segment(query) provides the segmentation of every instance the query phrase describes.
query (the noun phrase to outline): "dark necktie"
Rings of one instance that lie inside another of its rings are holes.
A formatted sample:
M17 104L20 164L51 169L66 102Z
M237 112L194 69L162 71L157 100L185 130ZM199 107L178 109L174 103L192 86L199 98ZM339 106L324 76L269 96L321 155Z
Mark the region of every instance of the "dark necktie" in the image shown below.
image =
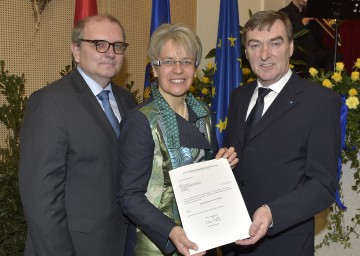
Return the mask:
M250 132L252 128L259 120L262 116L263 111L264 107L264 98L271 90L272 89L264 88L260 87L258 90L258 97L255 104L248 117L245 124L245 142L247 141L250 134Z
M109 99L109 95L110 91L108 90L102 90L97 96L102 102L104 109L104 111L109 121L112 126L117 137L118 137L120 132L119 128L119 124L118 120L115 115L110 105Z

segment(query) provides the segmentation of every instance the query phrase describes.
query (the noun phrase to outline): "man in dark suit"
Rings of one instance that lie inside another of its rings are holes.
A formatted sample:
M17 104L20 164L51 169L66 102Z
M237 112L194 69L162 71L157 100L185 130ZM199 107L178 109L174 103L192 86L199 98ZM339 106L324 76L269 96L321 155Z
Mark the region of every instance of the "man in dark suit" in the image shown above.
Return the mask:
M241 255L262 256L266 255L287 256L309 256L314 254L314 216L332 204L337 186L337 163L339 155L341 137L340 128L340 97L334 92L322 86L301 78L289 69L289 60L294 48L290 21L284 13L271 11L262 11L253 15L245 25L243 31L243 38L246 49L246 55L254 72L257 76L257 81L239 87L232 92L229 115L227 146L234 146L238 155L239 163L233 170L253 222L249 231L250 239L235 241L239 246L235 246ZM248 119L256 120L255 114L251 114L253 106L260 114L260 119L250 124ZM257 100L259 91L270 89L264 98Z
M129 92L111 83L111 78L118 73L122 65L126 48L124 29L117 19L109 15L90 16L76 24L72 33L72 51L77 67L72 73L32 94L27 105L20 137L21 154L20 159L19 184L28 230L25 252L26 256L123 256L127 227L127 223L115 201L115 196L118 185L117 168L118 161L117 146L117 137L119 122L130 108L134 107L136 103L134 96ZM98 94L104 90L109 99L106 103ZM108 113L112 113L113 127L107 117Z

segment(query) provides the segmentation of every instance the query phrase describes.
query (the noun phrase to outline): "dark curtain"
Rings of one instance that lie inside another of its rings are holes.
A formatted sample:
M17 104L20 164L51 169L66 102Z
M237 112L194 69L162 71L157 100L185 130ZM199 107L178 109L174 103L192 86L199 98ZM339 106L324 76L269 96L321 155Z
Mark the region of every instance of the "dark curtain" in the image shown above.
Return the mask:
M342 61L344 62L346 70L350 73L355 63L357 58L360 58L360 20L347 20L339 25L339 30L341 37L341 45L338 49L342 56Z

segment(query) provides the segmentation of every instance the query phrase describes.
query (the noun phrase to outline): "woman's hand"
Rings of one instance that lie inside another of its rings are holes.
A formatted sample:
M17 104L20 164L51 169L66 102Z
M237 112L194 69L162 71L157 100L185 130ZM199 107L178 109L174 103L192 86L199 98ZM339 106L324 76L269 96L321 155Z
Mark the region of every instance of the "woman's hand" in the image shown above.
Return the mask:
M232 169L233 168L234 168L238 162L240 160L237 158L237 154L235 151L234 147L226 148L224 147L219 150L215 157L217 159L223 158L227 159Z
M184 229L178 226L175 226L171 231L169 235L169 237L180 253L185 256L190 256L190 252L189 249L194 250L198 250L198 246L193 242L188 239L184 230ZM199 256L204 255L206 254L205 250L204 252L200 252L192 255Z

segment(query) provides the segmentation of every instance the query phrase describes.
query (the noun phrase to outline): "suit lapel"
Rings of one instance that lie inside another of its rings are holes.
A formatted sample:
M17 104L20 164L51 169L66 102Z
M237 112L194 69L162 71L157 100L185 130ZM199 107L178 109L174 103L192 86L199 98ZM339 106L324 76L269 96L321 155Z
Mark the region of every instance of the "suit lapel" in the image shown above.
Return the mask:
M237 120L238 124L239 138L238 137L240 144L241 148L243 148L245 144L244 138L245 132L244 133L245 127L245 123L247 111L251 98L256 87L256 82L254 82L247 85L243 85L247 87L242 88L247 91L243 91L245 92L241 94L240 95L237 107L235 111L237 111Z
M116 135L102 108L101 107L96 98L88 86L85 81L77 70L74 70L72 74L73 74L74 86L78 94L78 98L79 102L83 105L85 109L94 120L94 121L106 135L111 141L116 141Z
M111 84L112 89L118 108L120 113L121 119L121 121L124 117L126 112L127 107L126 109L126 103L124 97L121 96L121 92L119 87L116 85L112 83Z
M267 127L270 125L290 110L300 101L303 90L303 87L301 83L301 78L294 74L293 74L289 80L274 101L259 121L257 125L253 127L248 141L250 141Z

